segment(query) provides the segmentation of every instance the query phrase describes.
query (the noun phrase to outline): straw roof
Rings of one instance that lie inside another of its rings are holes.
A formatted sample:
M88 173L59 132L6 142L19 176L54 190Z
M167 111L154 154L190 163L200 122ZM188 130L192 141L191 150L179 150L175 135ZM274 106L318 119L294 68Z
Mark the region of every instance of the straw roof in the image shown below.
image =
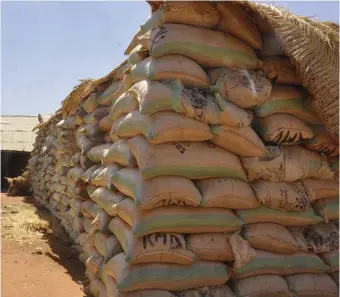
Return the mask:
M70 113L74 112L75 108L79 106L79 104L91 95L92 93L97 91L102 86L106 87L111 83L118 80L122 77L124 72L128 65L126 60L117 67L105 76L99 79L87 79L81 80L80 84L74 87L73 91L62 101L62 106L60 110L63 114Z

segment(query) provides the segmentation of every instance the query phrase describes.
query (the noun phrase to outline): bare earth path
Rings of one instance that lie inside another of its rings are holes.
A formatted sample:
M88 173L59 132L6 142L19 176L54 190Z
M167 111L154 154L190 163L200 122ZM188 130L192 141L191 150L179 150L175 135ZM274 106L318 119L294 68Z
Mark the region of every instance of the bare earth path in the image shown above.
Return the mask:
M2 225L1 268L2 272L1 281L1 297L83 297L87 295L84 292L85 279L84 272L84 265L78 261L77 254L72 250L70 241L63 231L58 222L46 209L42 208L37 209L34 205L33 199L29 197L9 197L5 194L1 192L1 221Z

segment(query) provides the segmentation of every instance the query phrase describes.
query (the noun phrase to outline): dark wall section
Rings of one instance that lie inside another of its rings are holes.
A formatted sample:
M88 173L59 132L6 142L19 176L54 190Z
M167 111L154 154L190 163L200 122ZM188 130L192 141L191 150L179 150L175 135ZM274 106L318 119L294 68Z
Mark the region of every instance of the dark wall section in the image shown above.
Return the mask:
M5 181L5 177L16 177L21 175L26 168L30 156L30 152L21 152L5 151L1 151L1 191L6 191L8 188L8 184L6 180Z

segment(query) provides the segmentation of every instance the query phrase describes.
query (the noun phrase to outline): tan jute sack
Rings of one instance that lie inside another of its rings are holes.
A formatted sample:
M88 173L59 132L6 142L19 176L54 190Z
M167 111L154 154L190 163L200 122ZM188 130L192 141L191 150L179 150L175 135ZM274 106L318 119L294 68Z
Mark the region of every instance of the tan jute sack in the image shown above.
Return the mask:
M118 218L113 218L110 223L109 226L110 231L116 236L122 247L126 255L126 261L130 264L155 263L172 263L184 265L192 264L197 259L194 253L187 249L185 239L182 234L174 233L155 233L140 237L136 237L133 233L131 227Z
M196 287L198 283L202 286L216 286L224 284L229 279L227 267L223 264L218 262L200 261L190 265L152 263L136 265L130 265L126 262L124 253L120 253L107 262L103 267L104 270L117 281L117 287L120 291L125 292L146 289L157 289L175 291L180 291Z
M104 210L111 216L116 216L117 214L116 205L121 201L126 198L123 194L118 191L117 192L113 192L111 191L105 187L100 187L95 190L90 197L100 208Z
M253 248L258 249L274 252L281 253L285 253L289 254L294 253L300 250L299 245L294 238L290 233L288 229L281 225L273 223L256 223L254 224L249 224L245 225L242 229L242 234L243 238L249 242Z
M211 125L211 131L213 135L212 142L217 145L231 152L241 156L256 157L263 157L265 154L265 147L262 141L254 131L251 127L234 128L223 125Z
M108 275L106 271L102 270L101 273L100 277L104 284L105 284L106 292L108 296L108 297L112 296L117 297L178 297L168 291L164 290L141 290L129 292L120 292L117 288L117 283L115 279Z
M110 132L113 124L113 122L110 118L108 114L107 116L104 117L100 120L99 125L100 130L104 132Z
M302 181L305 186L308 190L311 195L311 199L313 200L317 200L327 198L335 197L339 195L339 185L338 181L324 180L309 178L307 178Z
M247 69L255 69L260 68L261 63L256 56L255 51L245 43L229 35L225 35L220 32L186 25L174 24L166 24L152 31L152 45L150 53L151 57L161 57L166 55L175 54L181 55L189 58L195 61L204 67L243 67Z
M144 137L137 136L129 140L129 146L133 155L136 159L139 167L144 178L148 179L157 176L170 175L186 177L192 179L200 179L212 177L232 177L247 181L245 173L237 156L222 149L209 142L177 142L154 145L148 143Z
M285 279L288 285L290 290L298 296L301 297L336 297L339 295L338 288L336 284L329 275L325 274L294 274L296 275L287 276Z
M267 181L259 180L252 184L255 194L257 198L261 203L270 208L286 211L302 212L306 210L310 207L310 203L311 199L309 193L308 188L305 187L303 182L288 183L282 182L275 183Z
M94 245L97 250L103 257L105 262L107 261L115 255L121 252L122 252L121 246L120 245L118 241L114 235L108 235L99 231L94 233Z
M124 103L125 108L131 111L135 110L135 104L139 102L139 109L142 114L153 114L160 111L174 111L207 124L223 124L232 127L237 127L250 126L252 119L252 113L241 109L231 102L223 100L219 94L206 89L202 89L194 87L189 87L183 86L179 80L167 81L151 81L145 80L137 83L131 87L128 91L134 98L135 102L132 102L126 96Z
M139 212L134 203L133 199L129 198L126 198L117 204L116 210L117 212L117 216L118 216L131 227L134 227L135 223L138 218L139 214Z
M314 135L314 137L310 140L305 143L305 146L309 149L322 153L329 156L338 156L339 154L339 143L335 141L325 129L323 126L319 126L315 125L311 127Z
M284 84L301 85L302 83L301 79L297 76L296 72L297 72L295 67L290 61L288 57L282 56L268 56L262 58L263 64L263 69L267 75L270 81L274 82L278 84Z
M261 35L257 29L256 25L252 18L244 11L237 5L232 2L217 2L216 7L220 15L220 16L216 29L220 31L225 33L230 34L241 40L250 46L255 49L262 49L262 40Z
M191 180L177 176L161 176L152 178L147 180L143 178L139 168L123 168L112 177L112 183L120 192L134 199L135 205L142 210L146 210L169 205L188 206L199 206L202 201L202 196Z
M233 291L237 294L238 297L260 297L264 296L269 297L293 297L290 292L286 282L283 278L277 275L260 275L256 276L252 276L238 280L233 287Z
M242 162L247 174L248 180L252 181L260 179L276 182L280 181L291 182L307 178L315 178L325 180L332 180L334 176L334 172L330 168L326 159L321 155L299 146L288 146L282 147L266 146L266 156L262 158L258 157L241 157Z
M309 102L309 94L305 89L294 86L288 85L284 85L274 84L272 87L271 93L269 97L266 101L259 105L255 109L255 114L260 117L264 117L268 116L272 114L289 114L298 118L304 122L311 124L320 124L320 120L318 119L317 115L311 106Z
M319 224L303 228L289 228L292 235L301 248L303 250L307 252L316 253L330 252L339 249L339 231L337 226L331 222L326 224Z
M255 208L259 206L259 202L256 198L252 189L246 182L237 179L231 178L210 178L196 181L195 183L203 198L202 205L204 207L219 207L233 209L240 209Z
M238 230L244 223L234 215L232 211L220 208L193 208L189 211L183 207L167 206L169 207L161 207L146 211L141 211L138 213L133 231L136 236L142 236L153 233L158 232L194 233L225 232L232 232Z
M313 138L313 132L310 127L296 117L286 114L273 114L265 117L264 118L254 117L253 123L253 127L257 134L265 141L269 143L280 145L292 145L301 143L305 141Z
M269 97L272 89L272 85L265 76L264 72L261 70L249 70L241 68L231 67L229 68L218 68L209 70L208 73L210 79L215 88L221 95L224 99L232 102L236 105L242 108L251 108L266 101Z
M138 63L132 67L125 76L124 89L126 92L133 84L146 79L151 81L158 80L157 81L179 79L186 86L208 88L211 84L209 78L205 72L197 63L190 59L179 55L167 55L159 58L149 57Z
M188 235L187 240L187 248L193 252L200 260L221 261L225 262L228 261L233 261L234 257L233 256L232 249L229 241L229 237L227 234L219 233L205 233L201 234L192 234Z
M213 286L215 287L207 286L193 289L180 292L174 292L175 297L202 297L206 296L211 297L235 297L235 296L232 290L226 285L221 285L223 286Z
M138 109L128 114L120 123L117 129L116 134L121 138L131 138L140 135L144 135L149 142L155 144L177 141L203 141L212 139L212 135L209 126L194 119L192 119L178 113L165 111L156 113L152 115L142 115Z

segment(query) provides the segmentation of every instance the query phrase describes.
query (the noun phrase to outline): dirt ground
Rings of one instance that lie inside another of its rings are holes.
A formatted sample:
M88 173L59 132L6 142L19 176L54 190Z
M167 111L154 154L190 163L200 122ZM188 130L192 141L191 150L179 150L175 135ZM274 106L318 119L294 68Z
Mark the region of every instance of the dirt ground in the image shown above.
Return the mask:
M84 270L84 266L78 259L78 255L74 249L70 240L56 219L44 208L37 205L32 197L9 197L5 194L1 192L1 221L2 225L1 264L2 264L1 293L1 297L82 297L87 296L84 292L84 288L87 284L85 280Z

